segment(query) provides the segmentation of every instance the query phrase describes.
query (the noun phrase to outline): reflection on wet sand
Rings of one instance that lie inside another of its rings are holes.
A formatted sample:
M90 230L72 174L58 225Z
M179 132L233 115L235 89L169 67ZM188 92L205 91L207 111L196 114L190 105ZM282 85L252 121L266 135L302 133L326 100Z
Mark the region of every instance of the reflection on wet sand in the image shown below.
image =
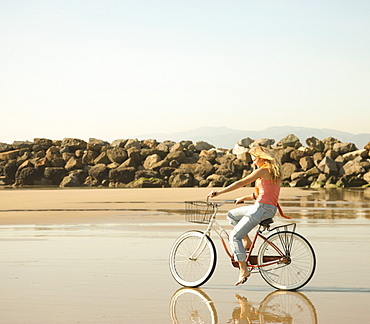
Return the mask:
M260 302L250 302L246 297L236 294L235 297L238 301L239 305L230 311L231 314L227 323L233 324L240 323L292 323L290 324L301 323L307 324L314 323L318 323L316 311L314 306L310 300L303 294L299 292L285 291L275 291L270 293ZM212 300L205 292L198 288L181 288L175 292L170 301L170 313L173 324L190 323L208 323L217 324L219 319L216 306Z
M338 219L343 218L347 219L364 218L370 219L370 188L365 189L324 189L313 191L310 195L298 197L293 200L290 199L282 200L281 203L285 211L293 218L327 219Z

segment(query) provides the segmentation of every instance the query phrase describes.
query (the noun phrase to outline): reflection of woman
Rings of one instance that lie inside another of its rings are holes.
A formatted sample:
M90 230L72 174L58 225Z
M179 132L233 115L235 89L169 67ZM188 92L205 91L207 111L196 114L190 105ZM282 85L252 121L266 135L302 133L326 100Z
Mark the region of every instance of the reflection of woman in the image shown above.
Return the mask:
M248 299L237 294L235 296L239 302L239 306L234 308L232 314L232 318L227 322L231 324L254 323L294 323L317 324L317 314L314 306L306 296L298 292L284 291L274 291L265 297L259 307L254 307L248 300Z
M230 234L230 243L234 253L234 259L238 262L240 271L238 281L234 284L237 285L245 283L250 275L246 262L246 250L250 248L251 242L248 233L263 220L274 217L277 209L278 199L280 191L281 173L281 168L280 164L275 158L272 152L263 147L254 147L248 152L252 155L253 162L258 168L248 176L218 191L212 191L208 196L212 198L224 193L229 192L244 186L252 182L256 181L256 186L258 190L258 195L253 194L236 199L236 204L241 203L246 200L251 200L256 199L255 205L250 206L246 206L234 209L228 212L227 217L234 228Z
M258 311L249 303L247 298L237 294L234 296L238 299L239 303L239 307L234 308L232 315L232 319L227 323L231 324L240 324L247 323L245 324L254 323L259 323L259 318Z

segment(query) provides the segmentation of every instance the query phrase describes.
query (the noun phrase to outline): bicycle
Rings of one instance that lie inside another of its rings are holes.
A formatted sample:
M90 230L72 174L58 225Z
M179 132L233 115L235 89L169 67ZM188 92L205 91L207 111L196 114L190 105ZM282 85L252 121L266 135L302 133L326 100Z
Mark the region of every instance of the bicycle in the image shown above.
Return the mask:
M304 286L311 280L316 268L316 259L314 251L310 243L301 235L295 232L296 224L294 223L269 228L274 221L271 217L261 222L258 226L246 259L248 268L251 273L259 272L262 277L270 286L280 290L296 290ZM199 201L185 201L185 220L189 222L208 225L205 231L193 230L188 231L179 236L171 248L169 260L171 276L181 285L187 287L198 287L206 283L214 273L217 261L217 255L215 245L210 235L213 230L221 241L224 249L234 267L238 267L238 262L234 260L227 243L229 239L228 234L216 220L216 215L220 207L229 202L236 202L233 200L226 200L220 203ZM258 239L262 239L257 255L251 255ZM268 236L263 235L264 230L272 234Z
M239 307L236 307L232 313L232 319L227 323L239 323L243 322L254 323L294 323L317 324L318 320L316 310L311 301L303 294L299 292L283 291L272 291L259 303L252 303L246 298L238 295L234 296L239 300ZM192 288L182 287L174 293L170 301L170 315L173 324L188 323L209 323L216 324L220 322L219 318L226 314L218 314L216 306L213 300L200 288Z

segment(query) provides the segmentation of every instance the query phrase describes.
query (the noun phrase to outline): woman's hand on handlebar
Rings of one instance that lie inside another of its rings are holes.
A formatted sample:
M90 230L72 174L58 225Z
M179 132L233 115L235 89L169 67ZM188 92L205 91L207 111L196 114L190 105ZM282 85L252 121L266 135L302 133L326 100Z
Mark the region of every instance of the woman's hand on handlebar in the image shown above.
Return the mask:
M219 193L218 191L214 190L210 192L207 196L207 198L212 198L216 197Z
M245 202L245 197L240 197L242 198L236 198L235 200L235 204L241 204Z

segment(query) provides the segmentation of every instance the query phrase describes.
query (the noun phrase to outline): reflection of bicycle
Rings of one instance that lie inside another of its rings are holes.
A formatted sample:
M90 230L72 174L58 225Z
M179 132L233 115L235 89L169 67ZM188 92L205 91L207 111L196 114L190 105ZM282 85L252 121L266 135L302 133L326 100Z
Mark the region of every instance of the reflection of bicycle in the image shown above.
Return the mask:
M270 229L270 224L274 221L270 218L261 222L258 227L247 256L246 261L250 271L257 270L268 284L277 289L286 290L296 290L307 284L314 274L316 263L315 254L309 242L302 236L295 232L296 224L288 224ZM175 280L180 284L187 287L199 287L208 281L216 268L217 256L215 246L210 236L212 230L218 235L226 252L230 258L234 266L238 268L238 264L233 258L228 247L228 234L216 220L218 208L231 200L227 200L219 204L212 202L186 202L186 220L193 223L209 224L204 232L196 230L192 230L184 233L174 242L170 254L170 271ZM251 255L258 238L263 239L257 255ZM267 237L262 234L266 230L273 233Z
M317 324L317 314L314 306L306 296L299 292L281 291L274 291L265 297L261 303L256 306L249 302L247 298L236 295L240 305L234 309L232 313L232 319L227 323L258 323L262 324L271 323L294 324L298 323L311 324ZM172 296L170 304L170 313L173 324L190 323L210 323L214 324L218 323L218 316L216 308L212 300L201 289L187 288L181 288Z
M170 304L170 313L172 322L177 324L184 323L206 323L213 324L218 323L218 318L216 309L211 299L203 291L199 289L189 288L181 288L172 296Z
M266 296L262 302L259 309L260 319L260 323L290 323L315 324L318 322L315 307L305 295L299 292L276 291Z

